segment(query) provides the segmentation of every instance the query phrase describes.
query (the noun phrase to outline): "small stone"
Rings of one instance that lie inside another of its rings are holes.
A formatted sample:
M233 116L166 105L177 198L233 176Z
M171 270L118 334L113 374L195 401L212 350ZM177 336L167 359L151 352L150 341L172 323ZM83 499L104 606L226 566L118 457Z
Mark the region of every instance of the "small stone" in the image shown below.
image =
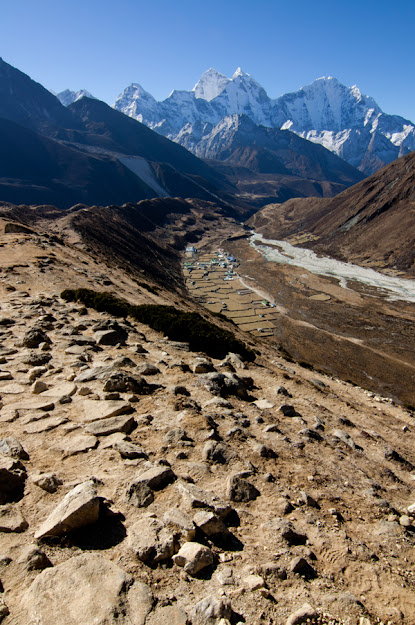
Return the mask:
M28 524L26 520L23 516L19 509L11 504L7 504L0 507L0 532L10 533L11 532L16 533L20 533L26 530L28 526Z
M229 600L225 597L217 598L209 595L197 603L193 608L189 615L192 625L227 625L232 616L232 610Z
M62 485L62 481L53 473L43 473L41 474L35 475L31 478L34 484L36 484L38 487L47 492L52 493L56 492L58 488Z
M264 399L262 400L257 400L252 403L257 406L260 410L269 410L273 408L274 408L275 404L274 404L268 400Z
M307 619L314 619L318 617L319 612L308 603L305 603L296 611L289 616L286 622L286 625L299 625L307 622Z
M402 515L399 519L399 521L400 525L406 528L412 527L413 523L412 518L407 515Z
M20 557L18 561L21 564L23 564L27 571L40 570L53 566L51 562L45 553L36 545L28 545L24 550Z
M38 394L42 393L48 389L48 385L44 382L40 380L36 380L33 384L31 388L33 394Z
M214 371L214 368L212 363L210 360L202 358L197 358L199 359L196 359L194 364L192 368L193 373L198 374L202 374Z
M214 559L213 552L207 547L196 542L185 542L177 554L173 557L173 561L179 566L184 568L185 572L192 576L194 576L204 568L213 564Z
M261 576L253 574L249 575L243 579L244 586L250 590L253 591L260 589L265 587L265 582L263 578Z
M152 364L148 363L144 363L146 364L141 365L139 369L139 373L142 375L156 375L160 373L160 369L156 366Z
M287 417L293 417L298 416L298 414L294 407L294 406L286 404L282 404L279 409L282 414Z

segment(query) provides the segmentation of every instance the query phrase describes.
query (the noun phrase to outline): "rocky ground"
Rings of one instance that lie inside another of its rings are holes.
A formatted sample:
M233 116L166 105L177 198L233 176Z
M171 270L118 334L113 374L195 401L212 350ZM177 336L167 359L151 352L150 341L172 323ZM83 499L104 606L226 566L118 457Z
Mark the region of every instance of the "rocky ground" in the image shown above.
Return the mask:
M321 375L283 359L278 352L259 342L257 362L247 364L231 353L221 362L190 351L185 343L174 343L146 326L65 302L58 296L64 287L89 286L111 289L135 303L163 299L137 288L130 274L115 273L87 255L75 237L64 246L43 235L12 233L0 235L0 330L2 341L0 351L0 538L1 617L3 625L128 625L329 624L338 625L411 624L415 621L414 576L414 414L391 401L327 375Z

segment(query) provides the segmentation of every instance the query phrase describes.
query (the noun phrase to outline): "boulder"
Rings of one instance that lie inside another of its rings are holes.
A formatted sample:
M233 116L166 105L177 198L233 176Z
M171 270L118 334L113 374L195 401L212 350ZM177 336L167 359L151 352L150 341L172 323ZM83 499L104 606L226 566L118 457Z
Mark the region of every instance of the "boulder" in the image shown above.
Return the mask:
M51 340L46 333L42 330L38 328L33 328L26 332L23 338L22 343L23 346L29 348L36 348L42 343L46 343L50 344Z
M29 455L24 449L20 442L16 438L12 437L8 437L0 440L0 455L8 456L14 458L22 460L29 460Z
M249 395L248 391L253 388L253 382L252 378L246 377L240 377L233 373L219 373L213 372L205 375L204 378L205 387L213 394L223 397L227 397L233 395L245 400L249 399Z
M185 572L192 576L194 576L204 568L213 564L214 558L213 553L210 548L207 547L196 542L186 542L180 549L177 554L173 557L173 561L179 566L184 568Z
M22 497L25 485L27 475L25 467L19 460L5 456L0 456L0 504L2 504L14 501Z
M55 567L46 569L39 574L22 598L22 606L27 615L25 623L41 623L45 625L78 625L143 625L152 607L153 600L150 588L138 580L132 586L130 577L119 566L100 555L92 553L85 553L69 559Z
M22 363L30 365L34 367L38 367L46 365L52 358L51 354L45 353L39 353L31 351L23 355L22 359Z
M149 516L140 519L129 529L128 534L127 543L129 547L142 562L151 563L158 563L169 559L176 553L179 547L177 535L165 527L163 523L153 516Z
M173 525L175 528L186 541L193 541L196 535L196 527L189 515L188 515L178 508L170 508L164 515L163 520L166 525Z
M208 537L216 537L220 536L222 537L226 536L230 533L227 528L221 519L211 511L206 510L202 510L197 512L193 519L194 524Z
M126 496L127 502L137 507L146 507L151 504L154 500L154 496L153 492L146 483L137 481L139 482L133 482L127 487Z
M232 616L232 609L229 600L225 597L217 598L212 596L208 596L201 600L194 606L189 615L192 625L218 625L221 619L229 620Z
M35 538L40 539L51 536L59 536L76 529L96 522L99 517L99 513L100 503L94 483L90 480L77 486L68 493L44 522L35 534Z
M112 329L96 331L94 335L95 340L98 345L110 346L114 346L118 344L125 344L128 337L127 332L121 328L118 330Z
M237 457L237 454L227 445L223 443L212 440L210 440L205 443L202 454L203 459L214 463L223 464L227 464L233 459Z
M177 488L183 499L183 503L190 508L206 508L215 512L221 519L225 519L233 510L229 504L222 501L214 494L204 491L195 485L193 484L182 482L178 482Z
M227 482L227 486L226 490L227 496L231 501L242 502L246 502L254 500L261 494L253 485L243 478L238 475L233 475L228 478Z
M147 395L153 393L155 389L159 387L158 385L151 385L142 377L138 375L133 375L127 372L119 371L111 374L106 381L103 390L106 392L129 392L141 395Z
M151 489L156 490L160 490L175 480L176 476L171 468L161 465L157 465L150 468L136 478L135 483L140 483L145 484Z

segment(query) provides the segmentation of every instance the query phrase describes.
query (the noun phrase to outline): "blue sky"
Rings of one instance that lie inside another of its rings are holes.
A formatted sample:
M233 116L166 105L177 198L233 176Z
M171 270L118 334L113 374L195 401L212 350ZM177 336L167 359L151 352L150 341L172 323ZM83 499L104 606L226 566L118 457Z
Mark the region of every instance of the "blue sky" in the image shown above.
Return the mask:
M173 89L191 89L204 70L212 66L230 77L239 65L260 83L272 98L295 90L321 76L334 76L347 85L357 84L362 92L373 97L385 112L398 114L415 121L415 49L414 40L415 2L411 0L314 0L237 0L175 0L156 0L143 2L139 0L74 0L63 2L56 0L21 0L15 3L0 1L0 56L51 90L87 88L94 95L112 104L119 93L132 82L138 82L158 99L165 99Z

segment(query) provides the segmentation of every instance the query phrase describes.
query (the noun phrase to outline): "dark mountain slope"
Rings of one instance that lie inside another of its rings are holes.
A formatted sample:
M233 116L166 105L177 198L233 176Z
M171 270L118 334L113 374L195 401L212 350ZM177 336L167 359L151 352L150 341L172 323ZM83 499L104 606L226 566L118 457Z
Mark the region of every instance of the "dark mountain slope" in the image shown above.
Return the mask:
M399 269L415 276L415 153L411 153L395 161L353 187L330 199L309 198L305 199L293 199L283 204L266 206L249 220L251 226L268 237L278 239L296 236L301 233L310 233L315 240L310 241L307 245L317 251L350 261Z
M95 204L122 203L155 196L155 192L118 161L107 157L90 155L33 132L8 120L0 118L0 199L11 203L52 204L64 208L68 208L76 203Z
M34 81L22 72L8 64L0 58L0 116L42 133L52 135L56 132L56 128L80 128L79 121L75 118L70 110L63 106L57 98L40 84Z
M124 155L139 156L153 162L168 163L179 171L190 176L200 177L213 183L225 183L225 179L197 157L181 146L156 133L143 124L113 109L103 102L89 98L83 98L67 107L82 124L85 132L79 135L75 133L74 137L85 144L102 148L117 152Z

